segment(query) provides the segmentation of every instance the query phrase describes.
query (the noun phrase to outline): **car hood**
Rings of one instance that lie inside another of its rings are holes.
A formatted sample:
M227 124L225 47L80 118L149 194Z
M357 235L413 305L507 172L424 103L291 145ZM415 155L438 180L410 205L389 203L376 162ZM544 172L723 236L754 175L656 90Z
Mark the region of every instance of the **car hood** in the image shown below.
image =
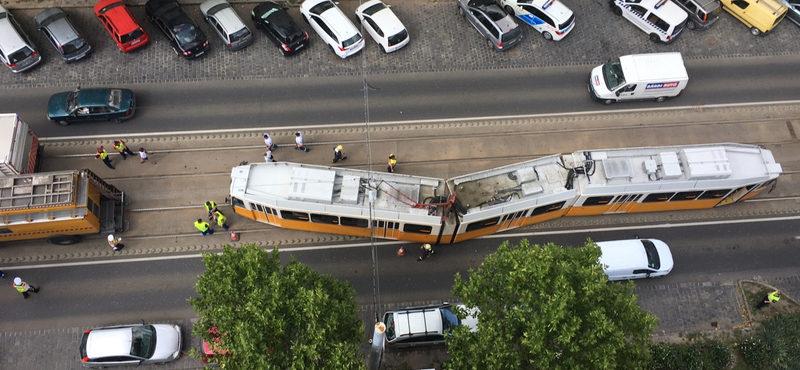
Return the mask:
M155 324L153 326L156 330L156 347L153 355L150 360L153 361L172 359L177 358L177 354L181 349L181 334L180 329L177 325Z
M66 99L70 92L64 92L62 93L58 93L51 96L48 105L47 112L48 118L52 118L61 117L68 115L68 112L66 112Z

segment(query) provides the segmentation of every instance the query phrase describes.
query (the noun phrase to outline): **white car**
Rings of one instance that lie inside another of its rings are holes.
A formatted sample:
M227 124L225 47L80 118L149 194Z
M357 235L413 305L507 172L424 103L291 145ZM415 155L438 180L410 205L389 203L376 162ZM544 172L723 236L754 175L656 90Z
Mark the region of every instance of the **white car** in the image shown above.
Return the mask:
M89 329L84 332L80 346L80 357L84 367L100 367L134 365L169 362L178 358L181 351L181 331L179 326L168 324L136 324Z
M408 44L410 40L407 30L401 22L389 8L389 7L379 0L371 0L358 7L355 12L359 21L385 53L390 53L400 49Z
M332 1L328 0L306 0L301 5L300 9L303 19L310 24L319 35L332 49L340 58L346 58L362 50L364 46L364 41L362 36L356 27Z
M667 275L672 269L674 265L672 254L666 243L657 239L631 239L629 240L605 241L595 243L600 247L602 252L599 262L602 266L610 281L639 279L644 278L653 278Z
M503 6L507 13L515 15L521 20L540 32L546 40L558 41L562 39L574 28L575 20L575 15L570 9L558 0L500 0L500 5Z

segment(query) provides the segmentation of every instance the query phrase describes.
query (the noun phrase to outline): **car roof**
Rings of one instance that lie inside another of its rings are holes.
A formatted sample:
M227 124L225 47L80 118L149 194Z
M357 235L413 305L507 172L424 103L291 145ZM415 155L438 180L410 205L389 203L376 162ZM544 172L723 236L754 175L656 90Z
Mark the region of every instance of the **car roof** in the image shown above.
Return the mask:
M338 7L334 3L334 7L328 9L318 15L318 16L324 20L326 24L330 26L329 28L340 37L340 42L360 33L358 31L352 23ZM309 3L307 10L318 4L325 2L332 2L329 0L308 0L303 3L304 6Z
M532 4L554 18L555 23L561 23L565 21L574 14L568 7L558 0L529 0L525 2Z
M91 329L86 344L86 354L91 359L112 356L130 356L132 341L132 331L131 327L118 327L116 328L109 328Z
M5 54L8 55L26 47L32 48L32 46L27 43L11 24L9 17L12 14L0 4L0 48L2 48Z
M206 12L215 6L223 4L227 4L227 7L221 9L212 14L206 13L217 19L225 27L227 31L233 33L246 27L241 19L229 3L223 0L209 0L200 5L207 5Z
M127 34L141 27L128 11L126 6L122 0L102 0L95 5L95 12L99 14L102 9L109 6L117 4L122 4L109 9L108 9L103 13L111 22L116 29L121 34Z
M66 14L61 9L55 8L51 8L40 13L40 15L52 10L55 10L41 20L45 20L51 16L56 16L57 18L45 26L50 32L53 37L57 39L60 44L65 44L79 37L78 36L76 31L69 22ZM37 15L37 21L39 20Z
M440 307L428 307L426 308L399 310L394 312L395 329L397 338L406 336L430 333L435 333L442 334L443 330L442 315L441 317Z
M99 89L80 89L78 97L78 106L84 107L93 106L108 106L108 99L111 89L103 88Z
M387 7L370 16L375 22L379 24L384 31L384 33L387 37L395 34L405 29L402 23L394 13L392 10ZM367 7L363 8L366 9Z

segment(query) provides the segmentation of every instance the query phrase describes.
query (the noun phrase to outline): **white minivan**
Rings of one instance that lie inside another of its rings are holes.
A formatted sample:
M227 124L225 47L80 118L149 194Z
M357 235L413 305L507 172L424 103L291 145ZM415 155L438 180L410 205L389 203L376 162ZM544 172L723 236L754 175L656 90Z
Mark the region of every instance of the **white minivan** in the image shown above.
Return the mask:
M632 239L624 240L597 242L596 244L601 248L602 254L599 260L610 281L660 277L668 274L673 268L673 258L670 250L666 243L657 239Z
M649 35L650 40L654 42L671 43L681 33L687 21L688 17L687 13L677 5L667 0L610 0L610 4L612 12L627 19L642 30Z
M607 105L620 101L652 99L657 102L663 102L668 98L675 97L681 94L688 84L688 75L681 54L676 52L658 53L627 55L611 60L605 64L594 68L590 74L588 90L592 99Z

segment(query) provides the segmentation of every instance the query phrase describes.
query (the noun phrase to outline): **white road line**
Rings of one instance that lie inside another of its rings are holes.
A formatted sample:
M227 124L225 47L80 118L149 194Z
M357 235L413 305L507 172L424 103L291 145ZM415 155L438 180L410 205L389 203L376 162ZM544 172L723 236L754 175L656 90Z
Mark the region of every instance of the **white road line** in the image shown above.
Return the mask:
M697 222L669 224L640 225L619 227L599 228L574 230L576 229L537 232L519 233L512 234L508 233L490 235L477 239L502 239L548 235L571 234L579 232L602 232L626 230L635 230L688 227L747 223L780 221L799 220L800 216L790 216L788 217L778 217L751 219L716 221ZM9 271L27 269L36 269L60 267L83 266L106 264L127 263L181 259L188 259L201 258L202 254L191 254L118 259L114 260L104 260L58 263L26 266L22 265L2 267L4 271ZM280 252L293 252L323 250L353 248L367 247L373 244L366 242L327 246L314 246L279 248ZM385 246L405 244L410 243L403 241L382 241L373 243L377 246ZM799 235L794 239L800 239Z

